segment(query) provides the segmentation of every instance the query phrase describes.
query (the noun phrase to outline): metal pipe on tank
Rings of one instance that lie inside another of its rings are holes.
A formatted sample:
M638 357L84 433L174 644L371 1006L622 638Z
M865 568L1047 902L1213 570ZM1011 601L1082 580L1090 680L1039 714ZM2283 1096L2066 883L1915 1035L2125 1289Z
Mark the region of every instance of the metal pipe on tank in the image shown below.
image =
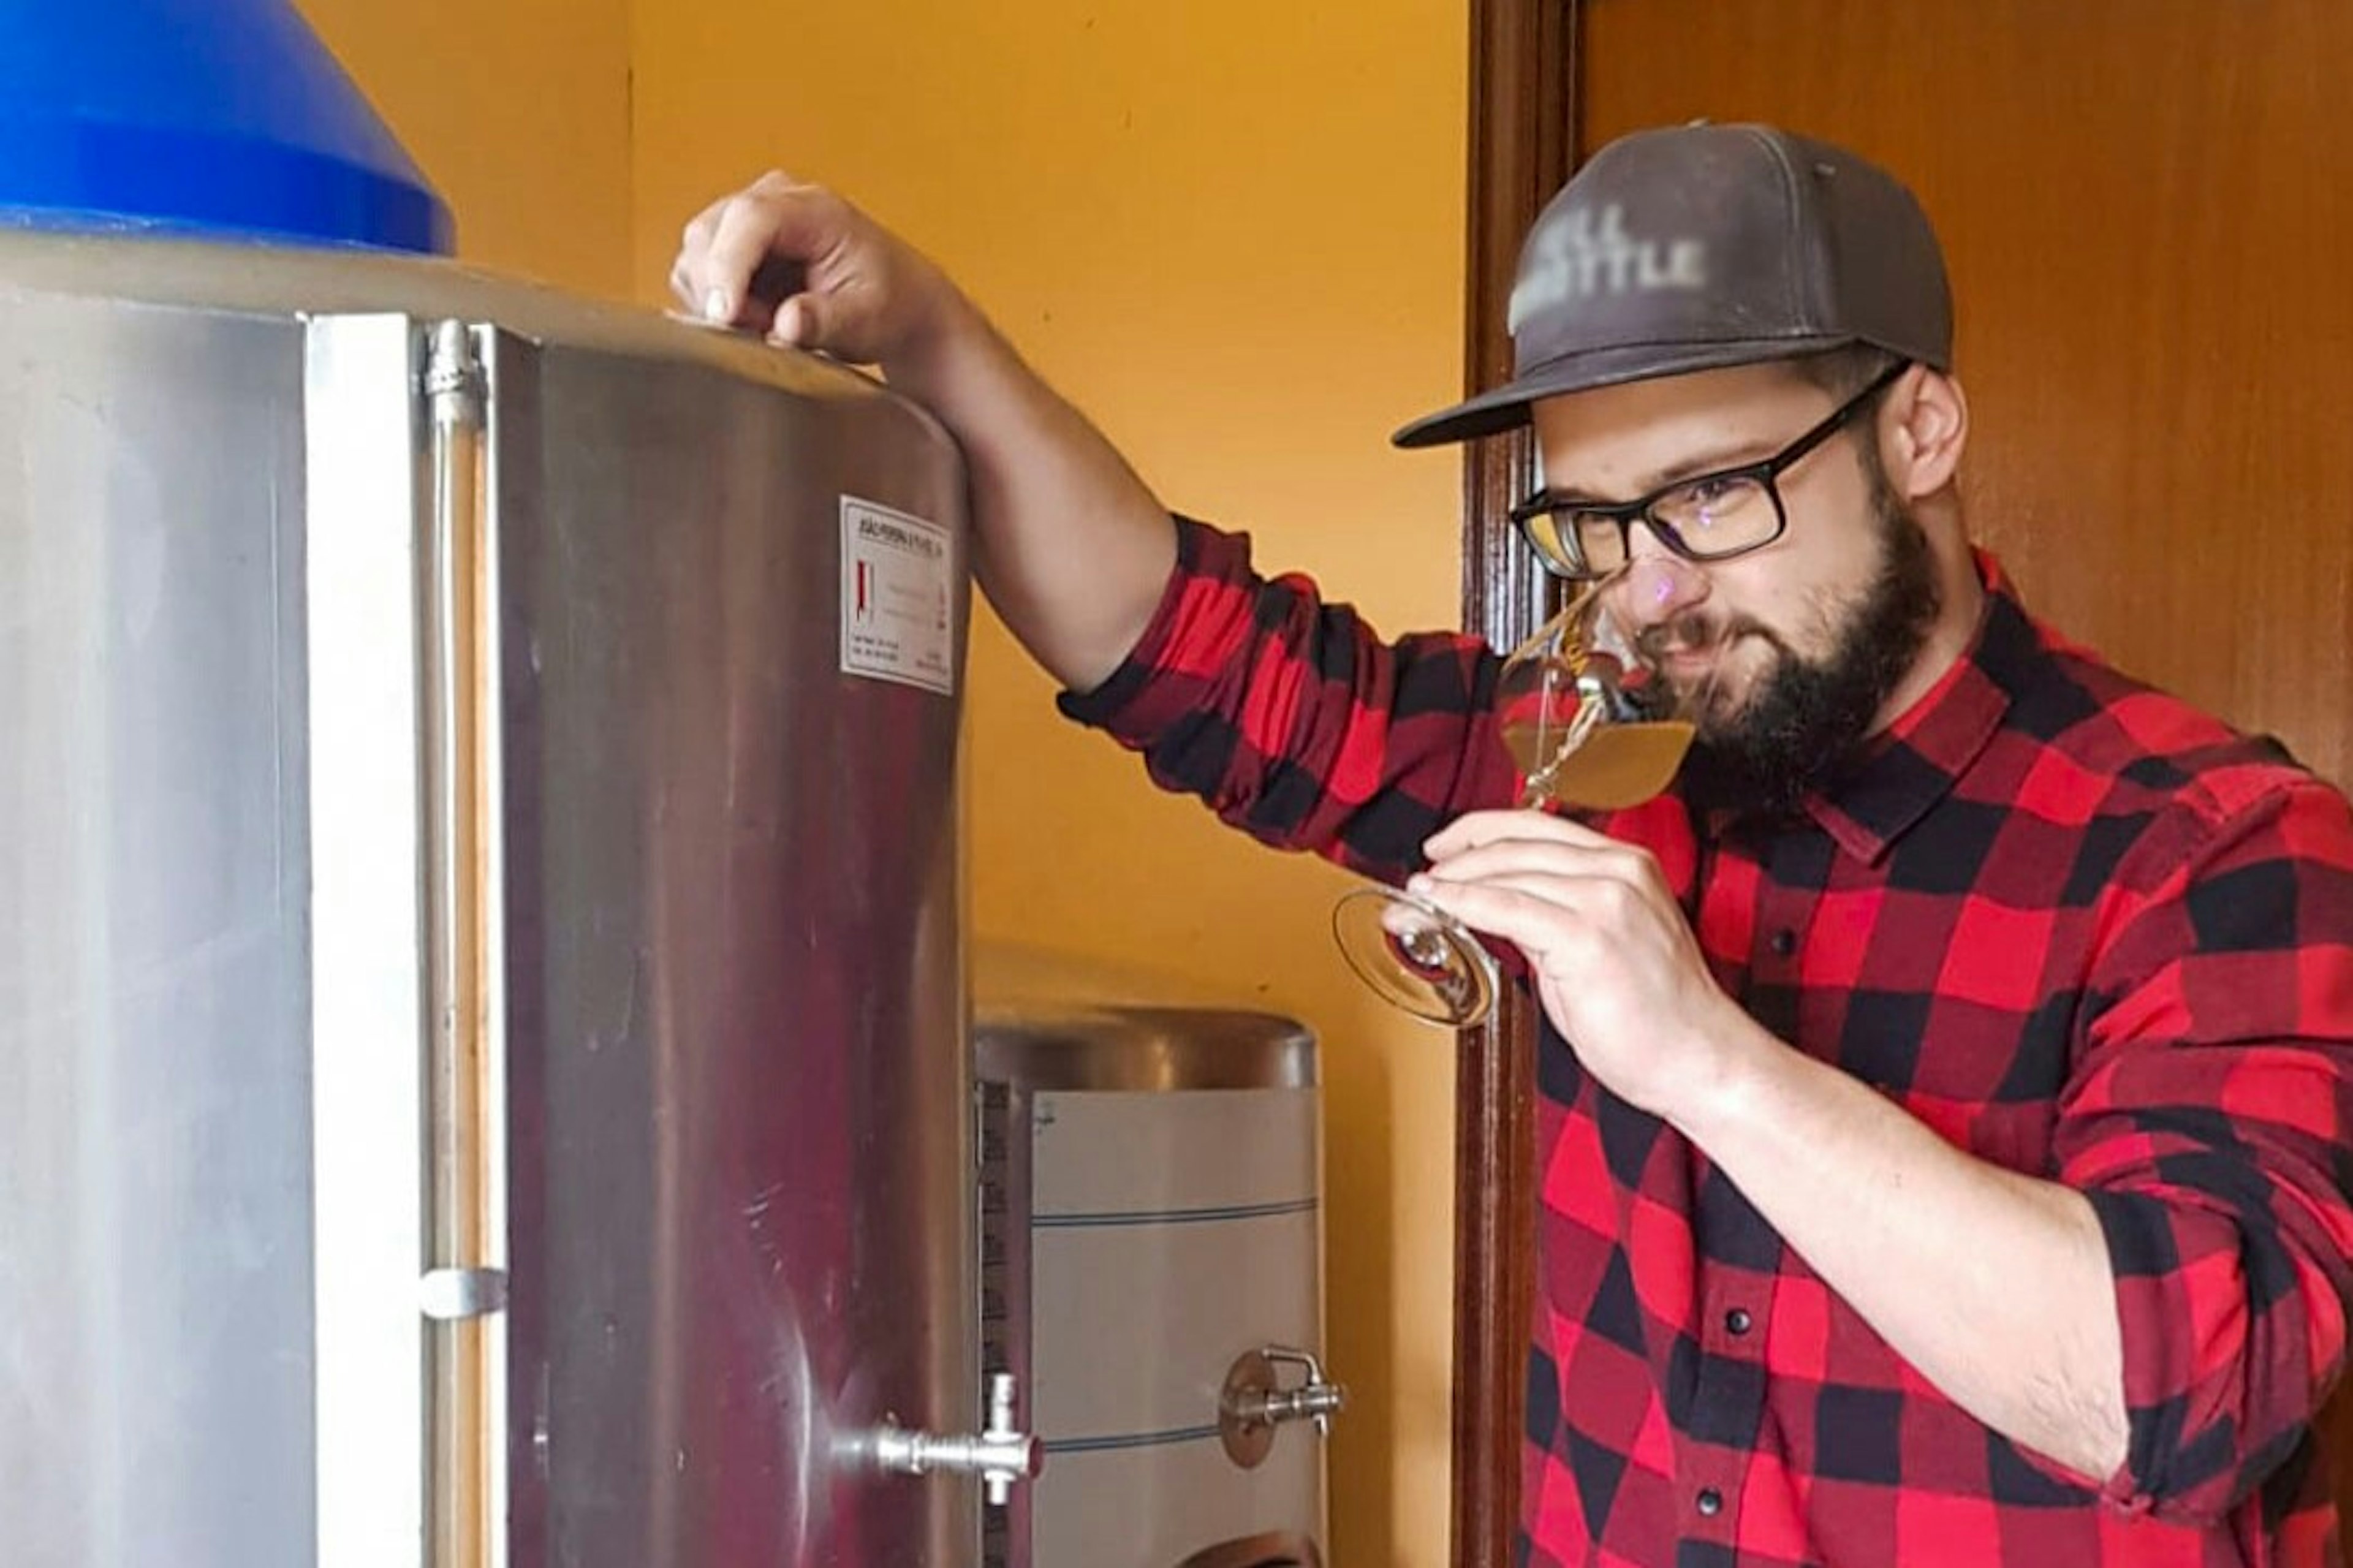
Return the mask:
M452 320L434 328L425 383L429 411L431 518L422 574L427 708L428 1060L428 1237L424 1310L435 1321L427 1335L429 1563L435 1568L489 1568L495 1537L491 1505L492 1389L487 1368L491 1314L503 1304L503 1275L485 1264L491 1235L489 1166L497 1136L491 1115L494 1018L486 1000L491 987L494 873L486 839L496 808L490 765L496 706L486 689L494 668L486 500L486 377L469 327Z

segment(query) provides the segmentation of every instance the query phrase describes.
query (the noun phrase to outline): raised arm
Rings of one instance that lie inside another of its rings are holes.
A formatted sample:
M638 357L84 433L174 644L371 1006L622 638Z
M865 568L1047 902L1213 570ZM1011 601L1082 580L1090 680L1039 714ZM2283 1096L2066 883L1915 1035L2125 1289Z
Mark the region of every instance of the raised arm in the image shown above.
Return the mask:
M1116 668L1149 621L1175 562L1174 527L1166 510L1114 448L1035 373L937 266L833 192L774 172L710 206L687 226L670 281L686 309L787 344L878 367L891 384L937 416L961 446L968 461L979 584L1010 629L1048 671L1071 690L1091 690Z

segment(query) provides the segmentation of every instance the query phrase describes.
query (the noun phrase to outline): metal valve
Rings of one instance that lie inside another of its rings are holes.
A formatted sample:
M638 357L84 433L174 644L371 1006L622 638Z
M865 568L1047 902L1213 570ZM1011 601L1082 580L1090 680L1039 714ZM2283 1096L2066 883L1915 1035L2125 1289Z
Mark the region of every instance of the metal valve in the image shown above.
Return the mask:
M979 1476L987 1504L998 1507L1008 1505L1014 1482L1033 1479L1042 1470L1044 1453L1037 1437L1016 1429L1016 1384L1012 1373L998 1371L988 1378L987 1426L977 1435L942 1436L921 1431L910 1432L887 1422L874 1438L875 1459L886 1469L914 1476L934 1471Z
M1285 1423L1312 1419L1319 1435L1328 1434L1330 1417L1345 1406L1345 1387L1326 1381L1318 1359L1305 1351L1271 1344L1241 1355L1229 1371L1220 1396L1219 1433L1228 1456L1238 1465L1248 1469L1262 1462L1271 1449L1277 1427ZM1301 1368L1304 1381L1295 1388L1282 1388L1279 1368L1285 1365Z

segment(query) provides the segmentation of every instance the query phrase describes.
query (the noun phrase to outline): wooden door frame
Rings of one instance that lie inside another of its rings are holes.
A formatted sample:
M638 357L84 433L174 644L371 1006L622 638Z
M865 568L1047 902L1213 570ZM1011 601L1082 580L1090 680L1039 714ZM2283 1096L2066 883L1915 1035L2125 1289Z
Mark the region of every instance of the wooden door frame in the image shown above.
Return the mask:
M1486 1026L1461 1035L1457 1083L1451 1553L1455 1568L1509 1568L1517 1523L1536 1176L1533 1163L1535 1010L1523 992L1509 987ZM1471 0L1465 352L1467 391L1501 384L1512 372L1505 309L1523 237L1542 206L1566 180L1576 159L1580 0ZM1499 647L1514 646L1542 622L1548 581L1507 521L1508 510L1532 482L1531 446L1525 435L1471 443L1463 461L1461 624Z

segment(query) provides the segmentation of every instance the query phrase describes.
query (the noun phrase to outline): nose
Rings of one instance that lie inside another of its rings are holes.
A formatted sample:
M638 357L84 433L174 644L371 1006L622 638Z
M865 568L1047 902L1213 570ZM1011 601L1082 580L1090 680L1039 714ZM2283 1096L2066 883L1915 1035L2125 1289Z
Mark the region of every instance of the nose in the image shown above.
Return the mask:
M1646 526L1638 526L1629 542L1630 556L1622 597L1629 616L1638 628L1661 624L1683 614L1704 599L1709 589L1704 571L1670 552L1652 536Z

